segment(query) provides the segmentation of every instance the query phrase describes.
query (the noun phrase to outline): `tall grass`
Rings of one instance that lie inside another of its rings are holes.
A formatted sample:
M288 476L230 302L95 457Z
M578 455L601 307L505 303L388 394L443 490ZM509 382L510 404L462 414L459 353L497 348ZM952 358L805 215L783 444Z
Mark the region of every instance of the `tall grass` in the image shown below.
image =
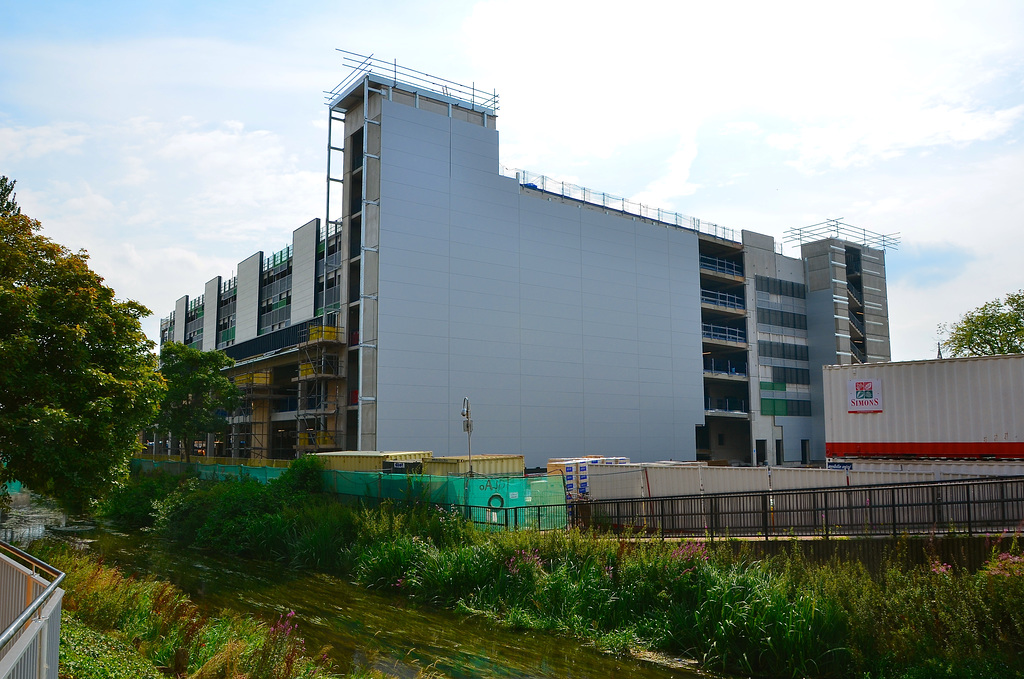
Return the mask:
M191 481L154 502L157 529L177 541L347 575L368 586L490 618L512 628L550 630L585 639L613 652L654 650L687 655L713 670L768 677L924 677L1019 676L1024 670L1024 562L1017 549L993 556L987 567L973 574L933 560L927 567L914 566L898 551L890 555L881 574L873 575L857 562L813 563L803 558L799 540L782 556L757 561L742 550L695 541L632 540L576 530L491 533L476 530L458 514L419 506L346 507L316 495L308 468L303 485L287 475L266 486L243 481L214 484Z
M171 673L201 679L205 677L245 677L249 679L325 679L331 676L325 653L312 658L306 654L303 641L295 633L296 627L290 616L270 626L242 617L206 618L187 597L171 584L150 579L140 580L125 577L120 571L69 549L50 546L37 550L44 559L66 573L64 608L79 621L96 630L113 633L134 645L142 656Z

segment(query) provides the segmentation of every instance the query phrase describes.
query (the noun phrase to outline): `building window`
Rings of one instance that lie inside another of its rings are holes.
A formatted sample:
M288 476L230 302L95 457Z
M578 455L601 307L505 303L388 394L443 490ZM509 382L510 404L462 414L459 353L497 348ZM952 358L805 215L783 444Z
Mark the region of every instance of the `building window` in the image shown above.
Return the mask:
M774 383L778 383L808 385L810 384L810 370L803 368L797 368L776 366L772 366L772 378Z
M807 328L806 315L792 312L771 309L757 308L758 323L805 330Z
M793 344L760 340L758 343L758 353L763 357L793 360L808 361L808 347L804 345Z
M806 289L805 285L801 283L762 276L755 276L756 291L802 299L806 298Z

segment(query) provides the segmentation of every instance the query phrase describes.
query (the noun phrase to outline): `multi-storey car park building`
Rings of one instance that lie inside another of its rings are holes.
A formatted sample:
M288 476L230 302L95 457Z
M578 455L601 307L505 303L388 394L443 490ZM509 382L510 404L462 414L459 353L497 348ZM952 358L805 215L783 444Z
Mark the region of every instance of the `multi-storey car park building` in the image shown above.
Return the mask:
M266 257L261 251L240 262L233 278L210 280L199 298L182 297L161 325L161 339L225 352L238 362L231 372L243 393L243 407L231 418L231 435L214 443L221 455L280 457L325 450L432 450L436 454L462 454L467 442L459 413L464 396L473 400L474 453L521 453L531 467L555 457L626 455L635 461L717 459L738 463L807 464L825 460L821 365L889 360L884 250L897 241L833 221L789 232L801 256L783 256L772 237L748 231L740 232L527 173L500 168L495 96L364 57L329 97L327 218L311 220L294 231L291 246Z

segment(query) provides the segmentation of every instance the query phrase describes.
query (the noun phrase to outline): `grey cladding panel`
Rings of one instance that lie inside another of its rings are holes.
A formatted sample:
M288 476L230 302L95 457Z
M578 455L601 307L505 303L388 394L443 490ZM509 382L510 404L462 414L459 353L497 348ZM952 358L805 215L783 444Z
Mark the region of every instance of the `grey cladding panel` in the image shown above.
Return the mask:
M173 341L179 343L183 343L185 339L185 332L188 304L189 300L188 296L183 296L176 301L175 308L175 320L173 336Z
M263 253L257 252L238 264L237 274L236 323L235 343L239 343L256 337L258 333L258 326L260 283Z
M206 351L215 350L217 342L217 326L221 278L217 276L206 283L204 295L204 306L203 339L202 350Z
M314 219L293 232L292 289L290 312L290 321L293 325L313 318L315 313L316 265L319 225L319 219Z
M497 134L452 120L449 153L457 162L450 175L425 180L411 169L418 161L400 156L435 151L420 138L421 119L432 117L427 143L436 145L444 136L435 114L405 107L400 116L384 115L382 173L377 447L431 449L437 455L464 453L466 442L458 413L464 395L473 401L475 427L472 447L481 453L524 453L528 466L543 464L548 457L602 453L631 455L635 459L694 458L694 425L704 422L697 241L693 234L547 200L521 191L516 183L476 169L481 158L497 164ZM416 220L423 204L432 206L423 221ZM439 193L443 178L451 190Z

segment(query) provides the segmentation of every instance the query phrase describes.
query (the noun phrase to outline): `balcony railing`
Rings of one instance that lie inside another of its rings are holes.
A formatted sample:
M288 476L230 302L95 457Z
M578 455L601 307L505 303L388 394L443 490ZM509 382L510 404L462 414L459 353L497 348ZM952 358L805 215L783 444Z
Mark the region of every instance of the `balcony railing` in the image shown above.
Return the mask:
M741 377L747 376L747 363L722 359L704 358L704 372L709 373L722 374Z
M743 276L743 269L742 264L716 257L707 255L700 255L699 262L700 268L730 275L739 276Z
M850 344L851 352L856 359L861 363L867 363L867 357L865 352L858 347L855 343L851 342Z
M745 310L745 301L742 296L728 293L701 289L701 301L704 303L741 310Z
M863 293L856 287L847 282L847 290L850 296L855 300L862 306L864 305Z
M859 331L859 332L864 337L866 333L864 324L862 320L857 316L854 313L849 314L849 319L852 326Z
M703 338L712 340L725 341L740 343L746 343L746 335L745 330L707 323L702 323L702 334Z
M719 412L735 412L748 413L749 409L748 402L744 399L728 397L720 398L705 397L705 410Z

